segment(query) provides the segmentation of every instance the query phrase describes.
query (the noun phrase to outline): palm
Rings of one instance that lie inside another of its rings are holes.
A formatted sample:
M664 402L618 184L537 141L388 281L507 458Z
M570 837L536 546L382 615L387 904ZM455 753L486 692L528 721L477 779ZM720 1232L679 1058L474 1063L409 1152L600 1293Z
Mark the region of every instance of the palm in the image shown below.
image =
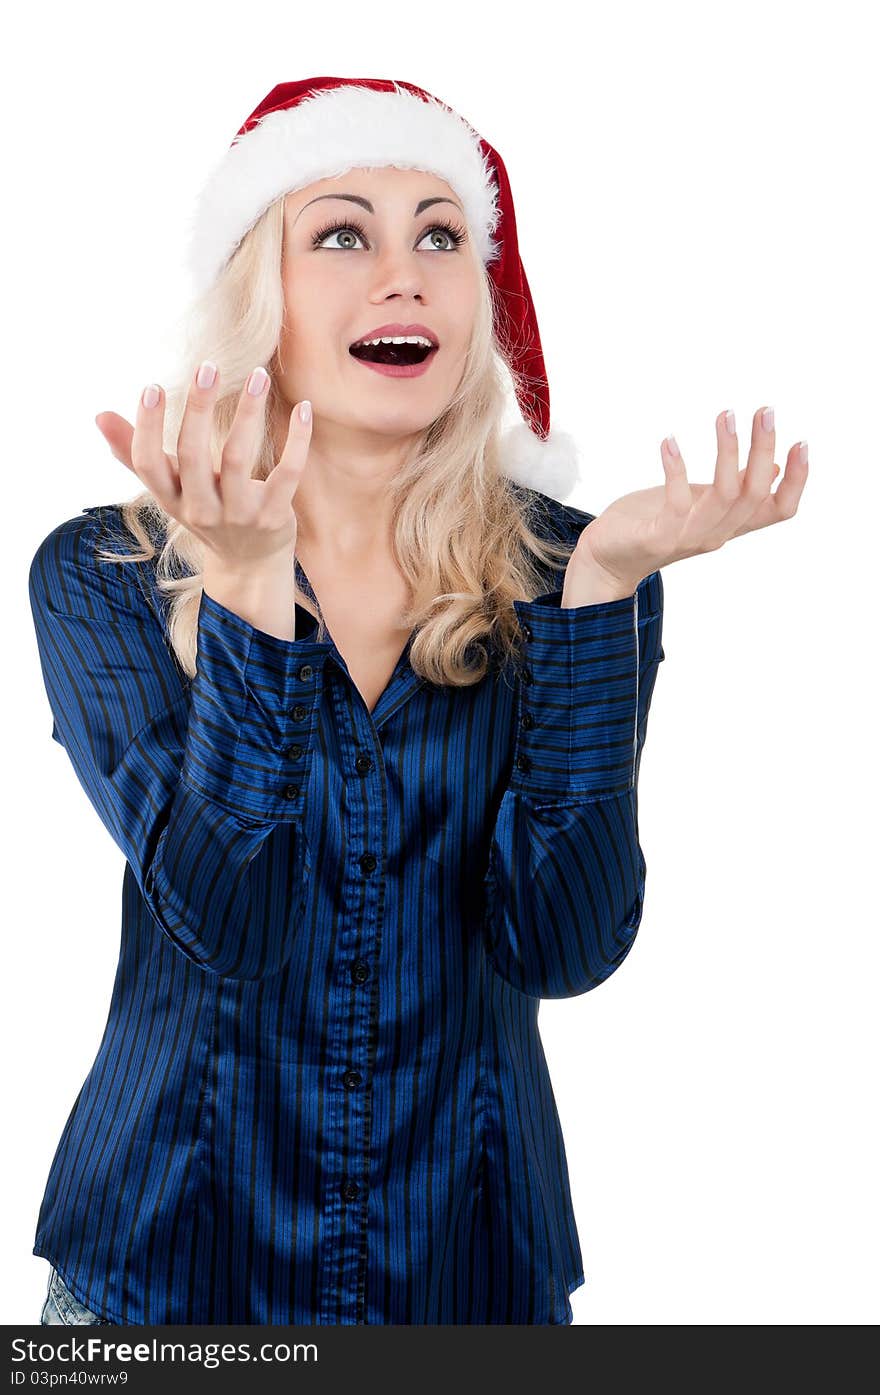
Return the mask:
M663 512L667 492L665 484L631 492L617 499L604 511L604 515L634 523L651 525ZM713 484L689 482L691 507L686 527L692 523L699 527L701 517L706 507L705 498L714 488ZM775 496L771 496L751 518L729 535L733 537L767 525L775 520L771 515L770 507ZM746 468L737 473L741 488Z
M748 465L738 470L736 436L727 434L723 413L716 421L719 445L713 483L691 483L680 454L674 454L664 441L663 455L666 483L620 496L583 531L577 550L611 577L631 579L679 559L716 550L731 539L793 517L809 471L796 444L789 452L784 476L775 492L772 487L781 470L773 462L775 431L764 429L756 413Z

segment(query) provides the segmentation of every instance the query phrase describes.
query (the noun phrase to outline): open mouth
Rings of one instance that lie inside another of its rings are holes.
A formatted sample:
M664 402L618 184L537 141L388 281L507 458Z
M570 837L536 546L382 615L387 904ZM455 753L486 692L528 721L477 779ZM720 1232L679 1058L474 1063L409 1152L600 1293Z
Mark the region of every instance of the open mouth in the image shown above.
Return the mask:
M437 351L437 346L429 347L411 343L367 345L356 343L350 346L349 351L354 357L368 361L393 366L411 366L423 363L429 356Z

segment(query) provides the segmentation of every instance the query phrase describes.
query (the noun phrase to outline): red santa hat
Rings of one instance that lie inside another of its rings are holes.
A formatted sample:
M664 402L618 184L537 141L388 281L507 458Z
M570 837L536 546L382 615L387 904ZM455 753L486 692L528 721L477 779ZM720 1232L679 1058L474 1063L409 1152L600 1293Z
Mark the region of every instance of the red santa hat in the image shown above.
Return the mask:
M578 477L577 450L570 434L550 430L549 390L534 306L519 252L513 198L502 158L464 119L438 99L413 84L391 80L321 77L276 85L248 117L202 189L190 225L187 265L199 294L210 287L251 227L275 199L320 179L336 177L353 168L390 166L434 172L457 192L483 264L495 287L495 312L502 341L509 346L517 401L523 420L502 434L502 468L509 479L559 499L566 499Z

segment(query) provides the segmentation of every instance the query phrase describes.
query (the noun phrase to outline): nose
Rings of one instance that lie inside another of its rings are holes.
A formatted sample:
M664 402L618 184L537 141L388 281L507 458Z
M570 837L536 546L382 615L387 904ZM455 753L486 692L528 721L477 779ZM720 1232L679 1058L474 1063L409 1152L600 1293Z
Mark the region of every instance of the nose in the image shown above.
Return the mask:
M411 299L421 301L422 296L421 281L421 269L414 261L414 253L399 253L389 250L378 262L377 267L375 300L379 302L394 298Z

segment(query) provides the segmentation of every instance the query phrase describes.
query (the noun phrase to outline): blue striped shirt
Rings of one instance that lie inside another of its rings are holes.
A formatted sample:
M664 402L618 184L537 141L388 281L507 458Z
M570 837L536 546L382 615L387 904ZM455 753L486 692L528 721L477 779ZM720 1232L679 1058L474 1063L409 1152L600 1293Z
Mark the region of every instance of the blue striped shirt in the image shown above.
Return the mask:
M120 954L104 1036L62 1132L41 1204L33 1252L51 1261L77 1299L100 1316L121 1324L558 1324L572 1321L569 1294L584 1281L561 1130L537 1023L540 999L581 994L604 982L630 952L642 915L646 865L638 837L637 783L651 695L660 660L663 591L656 571L627 599L562 609L563 570L546 570L547 592L514 605L524 638L522 661L498 663L473 687L437 686L417 676L408 660L411 638L372 713L332 640L315 641L316 619L297 604L294 641L269 635L201 593L196 678L186 677L168 642L153 563L104 563L93 548L131 549L115 505L101 505L60 524L40 543L29 569L29 593L53 730L97 814L125 856ZM530 490L545 536L573 541L594 516Z

